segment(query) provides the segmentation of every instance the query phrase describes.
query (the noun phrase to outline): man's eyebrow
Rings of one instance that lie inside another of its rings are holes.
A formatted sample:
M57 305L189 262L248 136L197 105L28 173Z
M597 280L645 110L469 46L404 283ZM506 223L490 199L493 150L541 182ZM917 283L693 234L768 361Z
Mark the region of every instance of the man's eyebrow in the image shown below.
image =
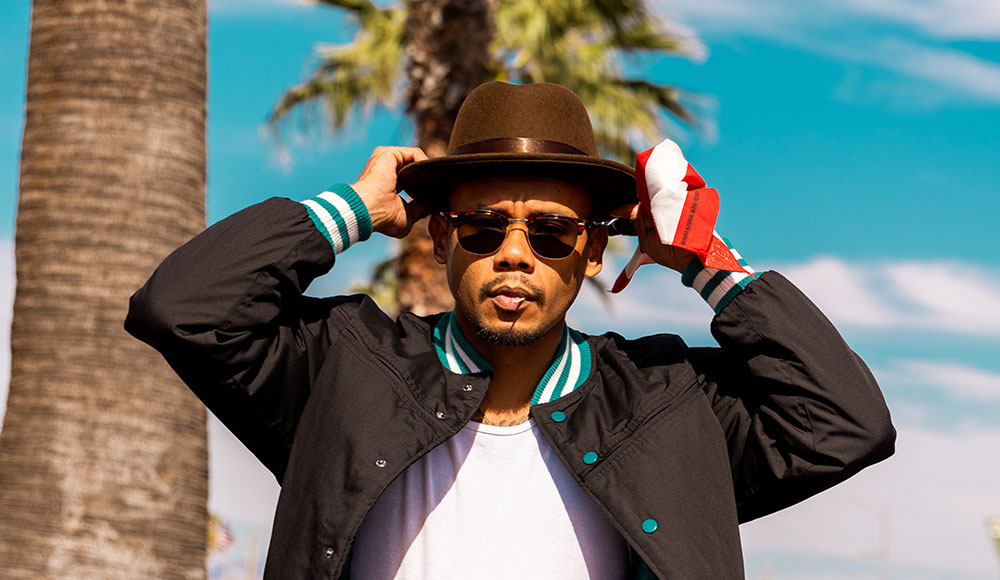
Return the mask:
M505 214L502 210L497 209L491 205L480 202L475 202L470 205L469 210L486 210L498 213ZM568 215L566 211L557 211L559 210L545 211L534 210L529 212L529 215L535 216L546 215Z

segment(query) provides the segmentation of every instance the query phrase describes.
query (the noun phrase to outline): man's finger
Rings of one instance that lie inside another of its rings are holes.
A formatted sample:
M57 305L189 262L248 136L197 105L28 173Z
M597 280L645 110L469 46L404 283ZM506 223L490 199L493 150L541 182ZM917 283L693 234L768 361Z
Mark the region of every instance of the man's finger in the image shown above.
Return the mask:
M433 208L433 207L430 203L420 200L412 200L406 203L405 208L410 225L417 221L430 214Z
M422 149L418 147L397 147L395 149L397 153L398 167L402 167L411 163L428 159L428 157Z
M639 204L634 203L614 207L609 214L613 217L619 217L628 219L633 222L638 216Z

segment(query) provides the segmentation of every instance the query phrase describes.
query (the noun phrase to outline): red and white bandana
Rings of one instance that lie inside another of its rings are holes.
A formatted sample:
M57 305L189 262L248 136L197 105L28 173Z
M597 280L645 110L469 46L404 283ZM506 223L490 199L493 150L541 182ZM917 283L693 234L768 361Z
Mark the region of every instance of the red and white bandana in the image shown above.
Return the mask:
M706 268L753 274L741 265L714 228L719 209L719 195L715 189L706 187L706 183L687 161L676 143L667 139L656 146L638 155L635 172L638 200L642 211L652 217L657 235L662 243L686 249L694 253ZM654 262L638 248L612 287L611 292L616 293L625 288L640 265Z

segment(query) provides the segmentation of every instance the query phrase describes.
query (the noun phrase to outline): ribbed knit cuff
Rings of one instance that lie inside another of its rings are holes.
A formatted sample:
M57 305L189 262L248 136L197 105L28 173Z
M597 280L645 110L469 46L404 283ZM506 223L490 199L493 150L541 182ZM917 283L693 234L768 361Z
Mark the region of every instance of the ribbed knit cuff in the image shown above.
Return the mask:
M310 218L319 230L330 243L336 253L341 253L354 243L366 240L371 236L372 230L371 218L363 202L357 194L348 184L337 184L315 197L302 201Z
M737 261L747 272L734 272L712 268L705 268L698 258L693 259L682 274L682 284L695 289L717 314L736 297L750 282L758 277L759 273L752 269L726 238L722 238L726 245Z

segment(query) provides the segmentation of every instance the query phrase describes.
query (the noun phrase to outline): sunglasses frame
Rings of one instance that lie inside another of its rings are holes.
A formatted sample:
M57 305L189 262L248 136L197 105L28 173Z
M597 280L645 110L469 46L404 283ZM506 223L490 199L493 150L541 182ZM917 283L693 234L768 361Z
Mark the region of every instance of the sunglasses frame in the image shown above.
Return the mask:
M461 238L457 239L462 250L474 255L485 256L491 255L500 250L510 231L510 224L515 223L524 223L527 229L532 222L542 219L555 219L566 220L576 225L577 229L573 247L581 234L593 227L606 225L605 222L597 222L555 214L546 214L524 218L511 218L501 213L487 209L478 209L458 212L450 211L443 211L438 213L452 224L453 220L469 216L485 216L496 217L506 221L504 237L495 250L487 253L474 252L467 249L462 245ZM534 254L541 258L549 260L557 260L564 259L572 255L572 250L565 256L554 258L539 254L532 243L530 231L525 232L528 244Z

